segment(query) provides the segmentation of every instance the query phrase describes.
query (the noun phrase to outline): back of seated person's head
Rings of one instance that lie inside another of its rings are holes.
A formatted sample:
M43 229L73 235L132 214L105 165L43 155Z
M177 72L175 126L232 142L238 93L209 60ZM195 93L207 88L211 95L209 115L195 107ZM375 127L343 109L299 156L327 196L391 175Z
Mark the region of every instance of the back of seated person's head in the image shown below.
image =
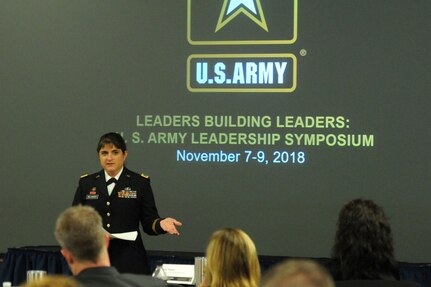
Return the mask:
M25 283L22 287L82 287L82 285L76 281L71 277L62 275L47 275L39 279L34 280L30 282Z
M332 277L326 269L313 261L309 260L291 259L278 264L265 273L262 279L262 287L334 287L334 283Z
M99 259L100 255L106 250L106 244L105 237L102 225L102 220L99 214L92 207L86 206L73 206L61 213L56 222L55 231L55 236L61 247L69 251L76 260L85 261L96 263Z
M382 207L378 205L371 200L359 199L355 199L345 204L341 211L340 210L334 244L332 251L332 256L339 265L339 274L335 275L340 279L344 280L359 279L383 279L391 277L399 278L396 260L394 257L394 251L392 234L390 225Z
M257 287L260 282L260 267L256 248L250 237L243 231L239 229L229 228L224 228L213 233L211 237L206 251L207 263L204 280L201 286L210 287Z

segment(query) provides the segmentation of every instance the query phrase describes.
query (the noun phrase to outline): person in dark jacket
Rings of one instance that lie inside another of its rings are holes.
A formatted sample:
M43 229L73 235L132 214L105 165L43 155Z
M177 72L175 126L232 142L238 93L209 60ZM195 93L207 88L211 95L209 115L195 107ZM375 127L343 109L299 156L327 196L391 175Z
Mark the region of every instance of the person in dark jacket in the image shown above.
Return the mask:
M165 286L163 281L147 275L129 274L120 274L115 267L111 267L107 248L110 242L108 234L102 229L102 219L96 210L89 206L73 206L61 213L56 222L55 229L55 236L61 247L61 251L70 268L75 280L86 287L100 287L105 286L134 287L142 286L149 287L161 287Z
M157 235L166 233L179 235L177 228L183 224L173 218L161 218L158 213L149 177L143 174L136 173L126 168L125 163L128 153L125 141L120 134L111 132L104 135L100 138L97 148L98 156L103 170L90 175L86 174L81 177L73 201L72 205L89 205L99 212L103 222L103 227L108 233L113 234L109 246L110 263L117 268L119 272L123 272L143 274L149 274L150 270L148 264L146 251L142 241L139 226L141 225L145 233L152 235ZM128 240L114 238L117 233L127 233L133 237Z

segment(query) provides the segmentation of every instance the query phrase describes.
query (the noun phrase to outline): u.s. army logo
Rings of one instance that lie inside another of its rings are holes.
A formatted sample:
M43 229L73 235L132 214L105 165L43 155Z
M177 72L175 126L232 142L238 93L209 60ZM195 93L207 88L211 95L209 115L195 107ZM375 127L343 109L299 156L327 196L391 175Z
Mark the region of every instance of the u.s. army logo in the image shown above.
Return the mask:
M194 47L194 50L205 50L207 45L227 45L219 48L220 52L191 54L187 60L187 88L190 92L199 93L227 92L232 93L290 93L296 89L297 71L297 60L295 54L263 51L257 47L261 45L291 45L297 40L298 0L188 0L187 31L188 42L192 45L200 45L200 47ZM239 50L233 45L250 45L246 48L250 53L234 53ZM211 46L211 51L216 50Z
M298 6L298 0L281 0L279 1L269 0L188 0L187 27L187 34L188 42L192 45L246 45L269 44L291 44L295 42L297 38Z

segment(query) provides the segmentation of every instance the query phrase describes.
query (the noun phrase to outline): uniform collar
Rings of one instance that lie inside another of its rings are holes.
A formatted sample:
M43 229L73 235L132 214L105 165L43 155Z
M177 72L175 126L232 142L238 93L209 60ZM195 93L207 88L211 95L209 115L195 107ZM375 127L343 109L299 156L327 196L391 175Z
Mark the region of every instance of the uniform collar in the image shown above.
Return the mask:
M120 177L122 172L123 172L124 168L124 165L114 178L118 181ZM111 177L104 169L105 181L107 182Z

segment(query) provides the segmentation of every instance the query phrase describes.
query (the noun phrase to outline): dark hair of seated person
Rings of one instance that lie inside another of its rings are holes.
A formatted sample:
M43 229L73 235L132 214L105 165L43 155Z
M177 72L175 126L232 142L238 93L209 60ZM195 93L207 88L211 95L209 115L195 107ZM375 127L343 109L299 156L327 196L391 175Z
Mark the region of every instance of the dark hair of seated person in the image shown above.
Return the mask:
M334 274L335 280L360 280L364 279L375 280L382 280L386 279L399 280L399 272L398 265L394 257L394 251L392 234L390 225L382 207L378 205L371 200L359 199L355 199L345 204L339 213L334 245L332 251L332 256L337 266Z

